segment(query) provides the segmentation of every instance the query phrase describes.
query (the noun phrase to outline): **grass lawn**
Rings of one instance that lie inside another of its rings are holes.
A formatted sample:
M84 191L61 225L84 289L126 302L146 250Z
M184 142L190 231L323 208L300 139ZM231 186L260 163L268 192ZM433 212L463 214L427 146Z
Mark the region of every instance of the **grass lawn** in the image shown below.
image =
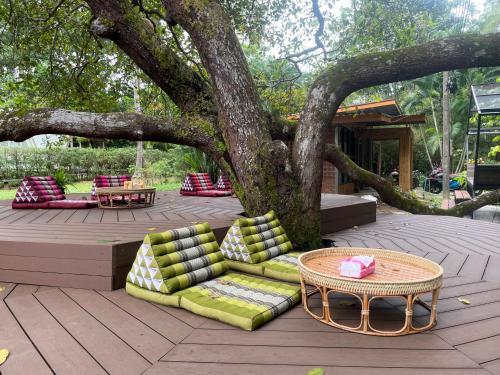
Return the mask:
M68 186L66 194L79 193L90 193L92 185L92 181L80 181ZM167 191L180 189L181 182L177 181L169 182L159 184L155 184L152 186L156 187L157 191ZM14 199L15 193L17 189L12 189L4 190L0 189L0 200L10 200Z

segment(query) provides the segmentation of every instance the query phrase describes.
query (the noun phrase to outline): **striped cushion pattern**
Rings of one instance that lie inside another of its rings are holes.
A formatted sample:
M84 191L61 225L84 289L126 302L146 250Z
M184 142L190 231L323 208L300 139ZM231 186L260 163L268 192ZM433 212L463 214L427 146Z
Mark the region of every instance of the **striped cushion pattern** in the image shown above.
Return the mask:
M96 188L109 187L123 187L126 180L127 181L131 181L131 176L125 175L115 176L111 176L99 175L94 177L92 187L91 193L92 199L96 200L97 198L96 192Z
M270 212L260 217L248 218L241 218L235 221L235 222L228 231L221 245L221 250L224 256L229 259L250 263L259 263L291 251L293 247L279 221L276 217L274 211Z
M21 182L20 186L16 192L14 202L19 203L39 203L57 200L61 200L66 198L62 190L52 176L39 177L37 176L24 177L24 178Z
M235 273L228 273L213 280L203 282L190 288L175 293L176 296L180 296L180 307L206 317L211 318L248 330L253 330L289 309L300 301L300 287Z
M231 191L232 189L232 187L230 181L225 175L221 174L218 179L218 180L216 184L216 188L219 190L227 190Z
M144 240L138 252L132 268L127 277L127 282L148 290L169 294L173 293L205 280L209 280L227 271L228 266L225 262L214 235L208 223L202 223L194 226L166 231L161 233L153 233L146 235Z

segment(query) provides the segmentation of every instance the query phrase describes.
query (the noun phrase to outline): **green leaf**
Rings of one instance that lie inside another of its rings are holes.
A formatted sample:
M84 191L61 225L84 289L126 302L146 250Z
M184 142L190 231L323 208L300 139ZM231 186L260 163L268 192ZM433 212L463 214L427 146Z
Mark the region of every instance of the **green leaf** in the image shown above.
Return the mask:
M312 369L308 371L307 375L324 375L324 373L325 373L323 368L312 368Z

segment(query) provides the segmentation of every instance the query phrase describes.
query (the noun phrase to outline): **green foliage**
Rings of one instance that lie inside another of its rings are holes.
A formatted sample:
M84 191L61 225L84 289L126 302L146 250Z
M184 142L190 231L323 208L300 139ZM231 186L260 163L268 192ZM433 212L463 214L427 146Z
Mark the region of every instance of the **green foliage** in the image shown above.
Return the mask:
M129 167L135 165L135 148L97 149L87 149L56 147L50 148L35 148L5 147L0 149L0 178L10 179L15 178L22 178L27 175L53 175L62 169L68 178L70 177L75 180L90 180L96 175L116 175L129 173ZM145 149L144 158L146 167L159 162L163 159L167 160L173 158L169 152L151 149Z
M183 162L186 169L190 172L201 172L208 173L213 181L217 180L219 171L218 167L206 154L201 151L197 149L190 149L184 156Z
M69 176L65 173L64 169L61 168L54 172L52 175L57 184L60 186L64 194L67 190L69 184L70 185L71 180Z

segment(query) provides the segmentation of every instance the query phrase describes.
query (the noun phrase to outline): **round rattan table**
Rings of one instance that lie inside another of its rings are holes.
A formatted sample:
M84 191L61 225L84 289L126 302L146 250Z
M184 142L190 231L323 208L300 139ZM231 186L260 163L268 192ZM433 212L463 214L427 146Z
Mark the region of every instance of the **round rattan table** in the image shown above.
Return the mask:
M103 187L95 189L99 208L105 209L110 208L114 209L121 208L141 208L153 206L155 198L156 188L150 187L127 189L123 187ZM120 197L120 199L115 199L116 197Z
M301 281L303 306L306 311L317 320L334 327L353 332L370 335L387 336L396 336L417 333L430 329L436 324L437 316L437 302L442 280L443 270L441 266L427 259L404 253L382 249L360 248L343 248L339 247L315 250L302 254L298 259ZM404 299L406 305L404 322L402 327L395 330L385 330L374 328L370 321L370 309L373 301L385 297L399 297ZM349 326L340 323L335 319L336 311L330 307L329 297L335 297L335 294L354 296L361 304L361 314L359 325ZM375 272L362 279L347 278L340 276L339 267L342 260L355 255L374 256L376 264ZM413 312L416 302L429 310L429 321L422 325L414 325ZM316 314L309 308L309 300L312 294L320 293L322 301L322 314ZM432 296L430 305L422 301L419 297L430 292Z

